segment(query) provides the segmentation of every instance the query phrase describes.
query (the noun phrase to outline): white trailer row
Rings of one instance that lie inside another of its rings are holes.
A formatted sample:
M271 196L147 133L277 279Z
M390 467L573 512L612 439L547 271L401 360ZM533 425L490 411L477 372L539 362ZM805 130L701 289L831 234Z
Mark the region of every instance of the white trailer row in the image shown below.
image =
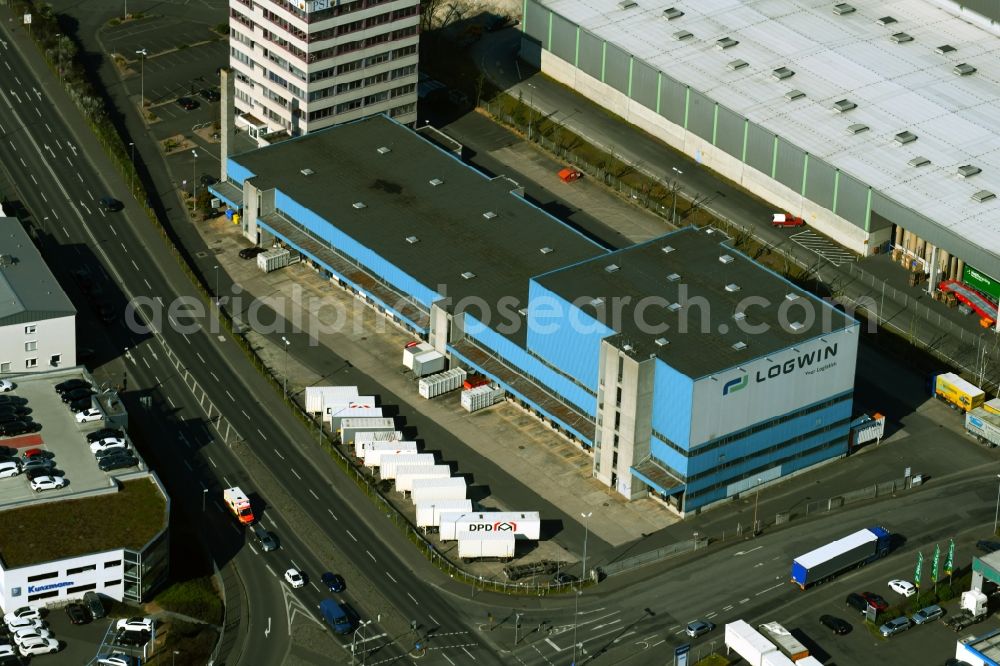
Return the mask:
M370 431L366 432L358 432L354 434L355 456L360 459L364 458L364 452L365 448L377 443L385 443L398 442L403 440L403 433L399 431Z
M448 465L409 465L398 468L395 483L396 491L403 493L412 491L413 484L416 480L423 479L442 479L450 477L451 471Z
M418 382L418 392L420 396L429 399L460 388L462 387L467 375L466 371L461 368L454 368L444 372L421 378Z
M366 444L363 450L362 455L363 464L369 468L380 467L384 456L392 456L404 454L418 454L416 442L400 442L376 442Z
M540 539L540 517L538 512L479 512L469 513L457 512L444 514L441 518L439 537L441 541L456 540L458 533L463 532L483 533L498 532L509 532L523 539L536 540Z
M508 533L475 533L461 532L458 539L458 556L466 561L477 559L511 560L514 556L516 545L516 540L514 534Z
M461 395L461 405L467 412L475 412L489 407L504 400L505 396L505 389L488 385L484 385L463 391Z
M379 470L380 478L384 480L392 480L396 478L397 469L402 466L431 466L435 464L434 455L429 453L400 453L396 454L383 454L380 458Z
M437 501L465 500L467 496L467 487L465 479L461 477L450 477L442 479L415 479L411 491L411 500L415 505Z
M396 431L395 420L390 417L382 417L359 418L354 417L341 419L338 424L332 427L339 431L341 442L348 446L354 444L354 437L357 432L388 431Z
M468 513L472 511L472 505L471 500L465 499L459 500L437 500L426 502L421 502L416 504L416 523L418 527L439 527L441 515L450 512L455 512Z
M328 403L345 402L359 396L358 389L356 386L310 386L305 388L305 399L306 411L312 414L316 414L324 412L324 405Z

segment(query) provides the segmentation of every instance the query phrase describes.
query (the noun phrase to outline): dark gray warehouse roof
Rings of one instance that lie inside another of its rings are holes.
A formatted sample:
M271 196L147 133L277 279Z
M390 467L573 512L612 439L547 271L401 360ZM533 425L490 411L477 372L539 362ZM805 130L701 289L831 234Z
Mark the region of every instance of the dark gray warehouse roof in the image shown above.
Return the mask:
M472 296L493 307L504 297L515 297L520 304L507 309L510 313L526 306L529 277L606 253L604 249L512 192L518 185L503 177L490 179L432 145L407 128L379 115L239 155L231 159L254 174L253 185L264 190L276 188L431 289L444 285L453 301ZM377 275L378 265L366 268Z
M60 317L74 315L76 310L45 262L18 219L0 217L0 326L31 322Z
M708 228L687 227L656 239L538 277L535 281L570 302L583 302L582 310L618 332L608 341L639 359L654 355L692 379L703 377L790 347L805 340L853 326L856 321L726 245L726 235ZM762 326L766 326L766 332L752 333ZM812 322L805 315L806 311L813 313Z

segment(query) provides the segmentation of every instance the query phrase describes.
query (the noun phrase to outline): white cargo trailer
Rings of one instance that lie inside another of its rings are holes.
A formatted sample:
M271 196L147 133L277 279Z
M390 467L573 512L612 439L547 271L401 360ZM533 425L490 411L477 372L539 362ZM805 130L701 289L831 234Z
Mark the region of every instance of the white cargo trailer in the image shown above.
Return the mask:
M414 356L413 359L412 370L417 377L422 377L444 371L447 363L446 357L439 352L433 349L428 351L424 351Z
M795 662L796 666L823 666L823 663L811 655Z
M440 536L441 541L456 539L457 532L463 531L489 533L487 532L511 532L521 539L538 540L540 536L540 518L538 512L501 512L449 513L442 516Z
M370 431L396 431L394 418L388 417L375 418L350 418L342 419L339 424L335 429L339 430L341 442L348 446L354 444L354 436L357 432Z
M383 417L381 407L363 406L346 407L336 412L329 414L324 414L324 420L328 422L332 430L336 430L340 428L342 422L347 419L370 418L379 418Z
M485 559L508 560L513 559L516 545L514 535L510 533L475 533L461 532L458 539L458 556L465 561L477 559Z
M329 402L325 402L321 411L324 420L333 424L335 419L355 417L362 417L381 416L381 411L375 414L362 413L358 410L366 410L379 409L376 396L356 396L346 399L333 399Z
M413 482L418 479L433 478L448 478L452 472L449 465L431 465L427 466L405 465L398 467L396 471L395 486L397 491L403 493L411 491Z
M305 391L306 411L312 414L321 413L325 403L341 402L351 400L358 395L358 390L356 386L308 386Z
M266 273L285 267L291 263L291 255L289 250L285 248L272 248L262 253L257 255L257 264L259 269Z
M421 378L418 382L418 392L420 396L429 399L457 389L461 388L466 378L467 374L465 370L460 368L454 368L444 372Z
M461 477L450 477L446 479L419 479L414 481L411 491L411 499L415 504L432 500L464 500L467 496L467 485L465 479Z
M429 453L402 453L398 454L382 454L379 466L379 475L382 480L391 480L396 478L396 470L401 466L431 466L435 464L434 454Z
M400 454L415 454L418 452L416 442L384 442L380 443L373 443L366 447L363 452L363 461L365 466L370 468L379 467L383 456L399 455Z
M796 666L797 663L802 663L794 661L779 651L763 654L761 662L762 666Z
M777 652L777 647L743 620L739 620L725 624L725 641L727 652L731 650L736 652L752 666L764 666L763 657L767 654Z
M416 523L418 527L438 527L440 524L440 517L443 513L450 512L472 512L472 507L471 500L465 499L461 500L440 500L418 503L416 506Z
M367 444L395 442L403 440L403 433L399 431L367 431L354 433L355 456L358 458L364 458L363 450Z
M403 349L403 366L411 370L413 369L414 359L419 354L429 351L433 351L433 346L425 342L410 342Z

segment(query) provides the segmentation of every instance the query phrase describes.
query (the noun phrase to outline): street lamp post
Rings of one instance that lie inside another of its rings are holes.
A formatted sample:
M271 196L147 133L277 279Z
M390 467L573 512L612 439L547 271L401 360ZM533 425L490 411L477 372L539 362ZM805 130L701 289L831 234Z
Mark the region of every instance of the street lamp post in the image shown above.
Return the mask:
M203 513L205 512L206 508L206 501L208 490L207 488L203 488L203 494L202 496L203 500L202 505L202 509Z
M135 51L136 54L140 56L140 79L141 83L140 88L140 109L145 116L144 107L145 109L144 98L144 61L148 54L147 50L144 48Z
M672 201L671 224L676 224L676 214L677 192L679 185L675 180L672 187ZM678 176L683 174L683 171L675 167L671 167L672 169Z
M519 637L518 631L519 633L520 621L522 614L517 612L515 615L515 640L514 645L517 646Z
M372 623L372 619L367 621L361 621L358 626L355 630L352 638L351 651L351 660L352 666L355 662L355 658L357 635L358 631L359 631ZM365 657L363 654L363 664Z
M592 511L585 514L581 512L581 517L584 518L585 528L585 536L583 544L583 553L581 578L579 583L575 600L574 621L573 654L573 662L574 666L576 663L577 645L578 615L579 598L582 594L582 583L586 573L587 544L589 533L589 519L593 513Z
M998 527L998 519L1000 519L1000 484L998 484L997 508L996 510L995 517L993 534L996 535ZM1000 474L997 474L997 478L1000 479Z
M218 306L219 300L219 266L215 264L214 268L215 274L215 292L216 302Z
M131 168L130 189L134 197L134 187L135 165L134 150L135 146L134 142L129 142L129 146L131 151Z
M288 349L290 345L290 341L285 337L283 335L281 339L284 344L285 354L285 366L283 375L283 394L287 399L287 388L288 366Z
M192 211L194 211L196 206L197 183L196 178L196 166L198 154L195 149L191 151L193 157L192 178Z
M757 481L755 495L754 514L752 528L752 533L755 538L757 534L757 521L759 498L759 487L762 481L762 479L758 476Z

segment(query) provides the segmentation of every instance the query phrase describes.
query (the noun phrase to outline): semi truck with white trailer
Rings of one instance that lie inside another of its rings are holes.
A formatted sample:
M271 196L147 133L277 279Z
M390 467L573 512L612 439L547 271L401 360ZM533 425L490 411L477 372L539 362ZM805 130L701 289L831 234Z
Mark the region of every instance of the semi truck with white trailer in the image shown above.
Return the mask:
M440 527L440 518L443 513L454 512L472 512L472 504L471 500L465 499L460 500L438 500L420 503L416 504L416 523L418 527Z
M742 619L726 624L724 633L727 652L734 651L738 654L752 666L765 666L764 658L766 654L778 652L777 647Z
M354 441L354 437L357 432L382 431L396 431L395 420L390 417L376 417L374 418L346 418L340 421L335 428L338 432L342 443L346 445L353 445Z
M887 555L889 551L891 534L882 527L877 526L864 529L815 549L792 560L791 580L802 589L829 579L847 570L869 563Z
M459 532L458 537L458 557L467 562L474 560L485 559L497 561L508 561L513 559L516 547L515 536L511 533L481 533Z
M759 625L760 630L770 641L774 643L783 654L792 661L797 661L809 655L809 650L786 629L780 624L776 622L770 622Z
M465 479L461 477L449 477L444 479L415 479L411 491L411 500L416 504L433 500L464 500L467 496L468 488Z
M433 466L435 463L434 455L430 453L400 453L398 454L383 454L380 459L379 470L380 478L384 480L392 480L396 478L396 471L399 466Z
M401 442L383 442L371 444L363 450L363 464L367 467L372 468L379 467L383 456L397 455L402 454L415 454L418 452L416 442Z
M374 432L357 432L354 436L355 456L358 458L364 458L363 452L366 444L393 442L403 441L403 433L399 431L376 431Z
M995 398L967 412L965 423L966 430L981 443L994 448L1000 445L1000 398Z
M419 479L432 479L449 478L451 471L450 466L446 465L408 465L398 467L395 482L395 487L398 492L404 493L412 491L412 484Z
M943 373L935 376L934 381L934 394L954 409L959 409L966 412L982 405L985 401L985 394L983 390L954 373Z
M458 532L464 531L473 532L511 532L522 539L536 540L540 539L540 517L538 512L497 512L451 513L445 514L441 517L440 536L441 541L456 540Z

